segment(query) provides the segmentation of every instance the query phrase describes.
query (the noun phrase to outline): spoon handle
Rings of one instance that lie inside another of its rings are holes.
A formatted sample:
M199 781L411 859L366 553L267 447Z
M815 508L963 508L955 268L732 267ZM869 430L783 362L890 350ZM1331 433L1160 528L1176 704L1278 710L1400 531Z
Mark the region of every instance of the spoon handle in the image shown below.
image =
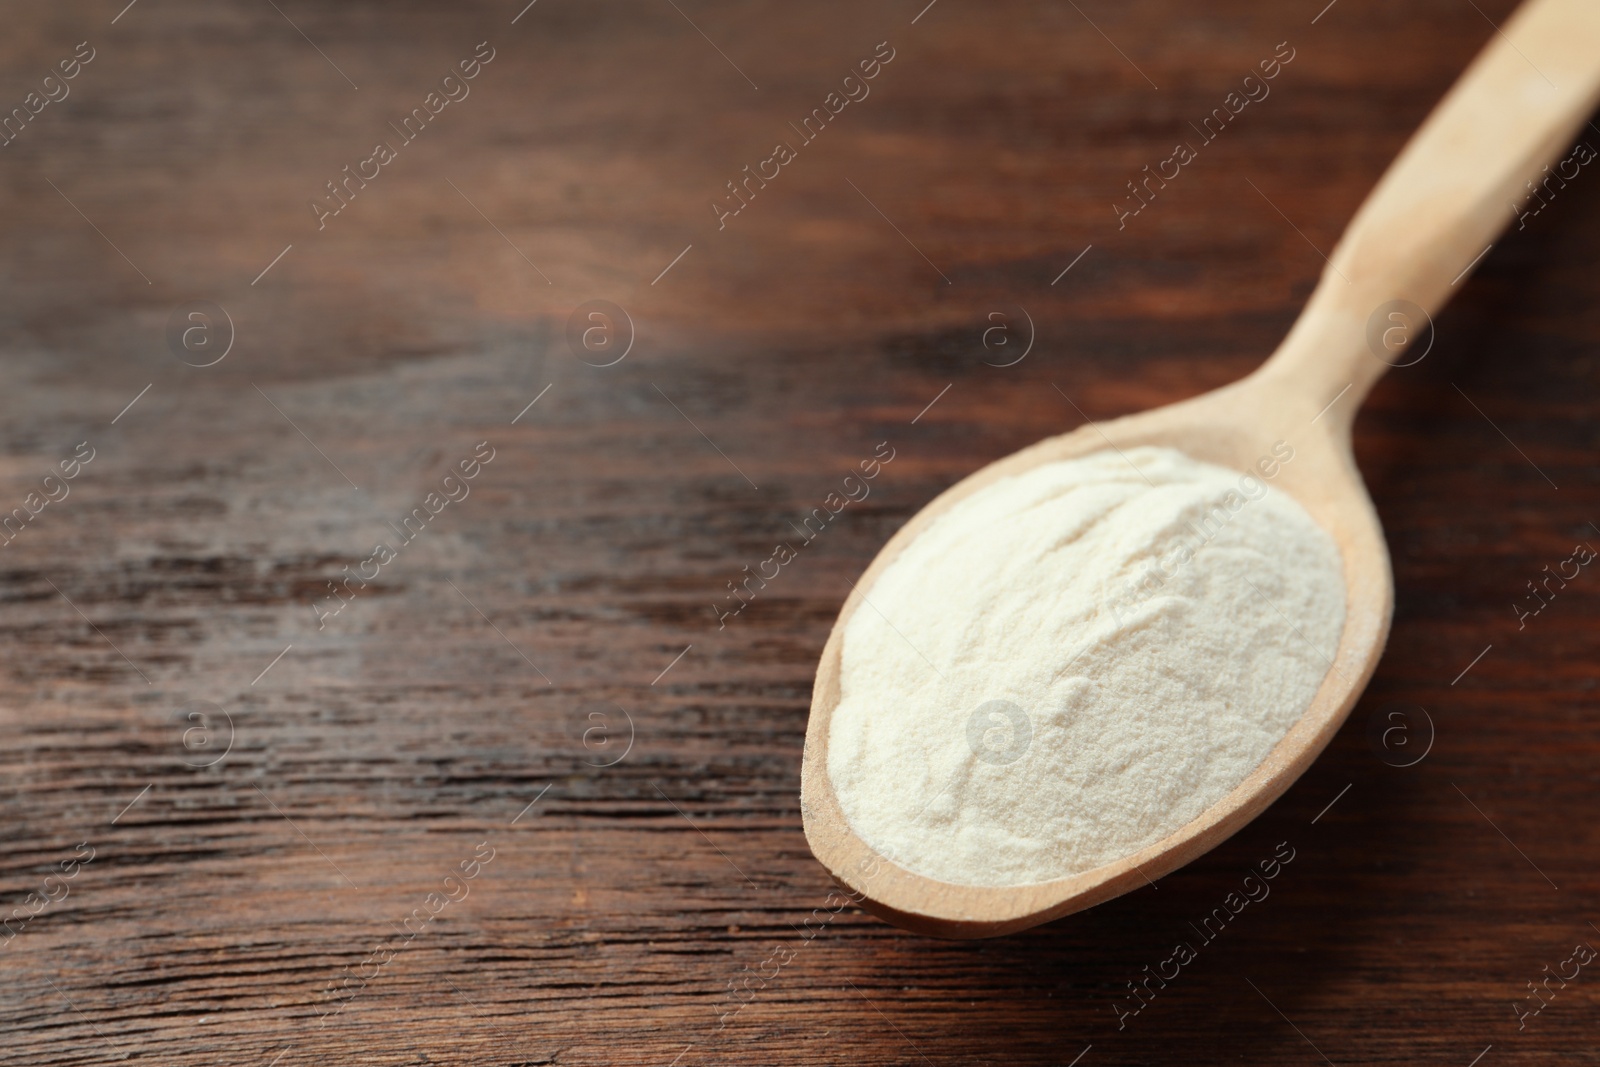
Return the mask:
M1364 394L1387 368L1417 357L1402 346L1428 331L1416 309L1429 316L1453 295L1502 230L1516 222L1518 229L1584 171L1600 196L1600 166L1587 166L1597 158L1600 136L1571 141L1600 100L1600 0L1527 0L1489 43L1416 132L1350 222L1301 316L1261 374L1294 379L1319 407L1346 388L1351 392L1329 413L1347 429Z

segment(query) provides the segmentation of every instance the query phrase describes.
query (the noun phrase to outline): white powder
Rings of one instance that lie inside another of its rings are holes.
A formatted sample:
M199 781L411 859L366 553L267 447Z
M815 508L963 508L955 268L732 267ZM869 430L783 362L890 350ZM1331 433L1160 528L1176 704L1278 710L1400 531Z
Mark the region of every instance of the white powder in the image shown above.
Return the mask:
M1199 815L1241 782L1295 724L1319 687L1342 632L1345 610L1342 565L1334 542L1297 503L1256 476L1192 460L1176 450L1146 447L1048 464L984 488L942 515L883 572L847 624L842 644L841 699L830 724L828 770L848 822L867 843L911 870L960 885L1016 885L1084 872L1150 845ZM1294 452L1281 442L1260 468L1275 473Z

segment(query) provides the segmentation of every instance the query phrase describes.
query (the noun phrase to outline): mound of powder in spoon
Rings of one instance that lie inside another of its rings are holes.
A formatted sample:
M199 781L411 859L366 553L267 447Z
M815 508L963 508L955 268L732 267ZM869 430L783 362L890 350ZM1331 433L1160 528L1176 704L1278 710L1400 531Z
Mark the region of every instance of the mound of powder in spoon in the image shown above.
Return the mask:
M1346 615L1342 565L1336 544L1298 503L1259 477L1194 460L1173 449L1144 447L1050 463L988 485L935 519L873 582L843 631L839 702L829 725L828 772L848 823L866 843L912 871L957 884L1000 886L1046 881L1091 870L1154 844L1224 797L1254 770L1307 709L1336 652ZM1277 461L1294 455L1280 441Z

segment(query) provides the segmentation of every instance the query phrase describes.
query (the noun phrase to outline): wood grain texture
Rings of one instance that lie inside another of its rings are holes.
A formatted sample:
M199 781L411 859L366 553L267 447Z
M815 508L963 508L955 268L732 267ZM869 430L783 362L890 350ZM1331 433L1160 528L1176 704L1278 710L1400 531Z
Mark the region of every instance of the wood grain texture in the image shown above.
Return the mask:
M570 4L399 5L189 5L146 0L16 8L0 38L0 103L16 107L84 39L96 56L0 155L1 512L10 513L83 441L96 457L1 550L1 914L66 887L0 949L6 1062L216 1064L1072 1064L1198 1063L1471 1063L1592 1062L1600 976L1584 971L1519 1031L1513 1004L1600 924L1594 700L1600 581L1587 567L1520 629L1513 607L1582 540L1600 547L1594 246L1600 231L1600 178L1584 170L1493 248L1445 314L1429 357L1380 381L1355 425L1356 453L1388 535L1398 592L1389 650L1349 723L1300 783L1235 839L1151 887L1026 934L975 944L920 939L848 908L822 924L830 882L800 833L799 766L812 674L835 612L878 546L926 501L980 465L1082 421L1049 383L1099 419L1174 401L1241 377L1282 338L1350 213L1423 116L1513 7L1507 0L1322 3L893 5ZM712 605L882 440L898 449L883 477L737 618L718 630ZM720 232L710 202L886 39L896 51L871 87ZM485 39L496 58L323 230L306 206ZM1284 40L1297 58L1122 231L1111 203ZM312 605L485 439L495 459L322 631ZM1296 859L1123 1029L1129 989L1284 840ZM191 299L220 303L237 330L229 356L202 370L177 361L162 335L172 309ZM572 310L597 298L625 307L638 333L628 358L604 370L577 360L564 337ZM1437 736L1415 767L1386 766L1365 735L1393 703L1425 706ZM1014 368L984 365L986 315L1021 306L1038 326L1035 350ZM232 716L232 744L221 761L191 733L190 702L211 701ZM627 758L590 733L620 706L636 725ZM349 979L360 991L336 1017L326 990ZM445 886L485 841L494 859Z

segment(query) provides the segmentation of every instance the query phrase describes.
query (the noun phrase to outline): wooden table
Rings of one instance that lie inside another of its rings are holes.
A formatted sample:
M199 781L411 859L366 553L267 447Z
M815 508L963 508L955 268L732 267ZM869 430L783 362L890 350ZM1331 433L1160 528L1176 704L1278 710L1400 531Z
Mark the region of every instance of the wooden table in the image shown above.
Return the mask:
M1024 935L973 944L928 941L849 909L820 923L830 885L799 829L798 774L813 666L847 586L895 527L960 475L1047 434L1100 418L1168 402L1234 379L1265 358L1310 290L1343 224L1412 128L1513 7L1509 0L1175 3L614 4L135 3L72 2L8 11L0 102L31 112L1 153L2 509L23 508L4 546L3 889L15 919L1 951L5 1063L314 1064L1425 1064L1595 1062L1600 975L1586 967L1533 1016L1527 988L1599 938L1594 697L1600 579L1587 566L1519 626L1529 586L1600 535L1596 277L1600 179L1588 169L1493 248L1443 317L1427 358L1386 376L1357 424L1357 449L1392 546L1399 604L1388 654L1349 724L1311 772L1245 833L1153 887ZM882 477L739 616L717 624L726 591L883 441L896 455ZM1156 198L1119 230L1115 201L1284 42L1294 58ZM1295 853L1273 885L1134 1016L1130 989L1282 841ZM747 165L768 175L735 216L712 207ZM809 143L789 125L852 92ZM42 81L85 40L93 55L70 82ZM880 51L871 81L842 81Z

